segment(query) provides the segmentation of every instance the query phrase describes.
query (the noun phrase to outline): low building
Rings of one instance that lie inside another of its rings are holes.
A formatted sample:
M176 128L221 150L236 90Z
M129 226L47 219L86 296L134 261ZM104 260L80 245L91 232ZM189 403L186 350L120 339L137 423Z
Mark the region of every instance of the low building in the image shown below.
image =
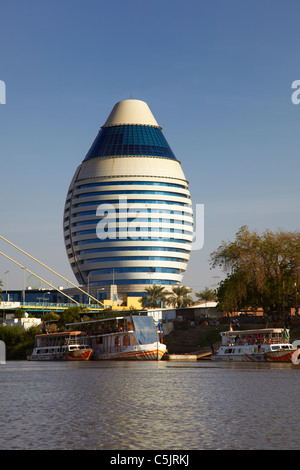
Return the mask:
M24 328L24 329L28 329L34 326L38 326L41 325L42 320L39 318L33 318L26 316L29 314L24 313L22 317L23 318L14 318L14 314L7 314L6 316L5 323L3 323L7 326L20 326Z
M210 319L219 319L222 317L222 313L218 308L218 302L212 301L202 301L200 302L185 308L184 310L187 311L193 311L195 321L205 318Z

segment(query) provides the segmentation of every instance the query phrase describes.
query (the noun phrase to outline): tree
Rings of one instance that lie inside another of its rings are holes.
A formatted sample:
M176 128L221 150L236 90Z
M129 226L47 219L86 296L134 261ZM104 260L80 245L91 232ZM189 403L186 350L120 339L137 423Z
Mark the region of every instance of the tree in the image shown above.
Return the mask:
M141 301L144 308L156 308L158 307L160 302L166 302L167 298L166 297L166 293L164 289L164 287L158 285L154 285L144 289L149 294L145 297L143 297Z
M206 288L198 293L195 293L195 296L198 297L199 300L210 301L217 301L217 295L216 291L207 287L204 287Z
M0 279L0 302L4 300L3 299L2 294L1 296L2 291L1 287L3 286L3 283Z
M59 319L58 324L59 328L63 328L67 323L73 323L77 321L79 321L79 315L85 312L86 308L82 306L71 306L65 310L64 311L61 315Z
M191 293L191 289L188 288L184 286L176 286L172 287L172 292L168 293L170 296L167 300L168 304L173 306L176 308L183 308L190 305L194 302L192 298L189 294Z
M220 266L227 273L227 277L220 285L218 292L220 306L237 309L262 307L267 314L278 311L282 316L286 307L296 304L296 293L295 282L300 264L300 232L286 232L281 230L277 232L266 230L260 235L255 231L249 231L248 226L244 226L237 232L235 242L222 242L218 249L211 254L212 267Z

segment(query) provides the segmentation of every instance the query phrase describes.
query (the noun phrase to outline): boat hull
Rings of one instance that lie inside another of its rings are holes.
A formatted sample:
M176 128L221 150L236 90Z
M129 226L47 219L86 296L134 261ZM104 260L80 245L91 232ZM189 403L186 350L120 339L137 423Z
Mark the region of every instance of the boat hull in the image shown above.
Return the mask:
M248 354L244 353L246 354L237 355L233 357L229 355L218 355L218 354L211 356L211 360L216 361L238 362L266 362L266 361L263 355L257 354Z
M295 350L279 350L277 351L270 351L266 353L262 354L248 354L246 353L238 355L228 355L222 354L218 355L218 354L211 356L211 360L216 361L239 362L281 362L292 363L292 356Z
M90 360L93 350L91 349L87 349L83 350L67 351L64 355L65 360L70 361L86 361Z
M152 343L154 344L132 346L128 347L122 351L122 350L102 352L95 350L92 358L96 360L157 360L161 360L166 351L166 345L159 343Z
M265 353L265 360L268 362L288 362L288 363L292 362L292 358L293 354L296 350L295 348L294 350L290 350L288 351L284 350L272 351Z
M61 353L56 353L54 354L32 354L27 356L27 360L30 361L53 361L64 360L64 355Z

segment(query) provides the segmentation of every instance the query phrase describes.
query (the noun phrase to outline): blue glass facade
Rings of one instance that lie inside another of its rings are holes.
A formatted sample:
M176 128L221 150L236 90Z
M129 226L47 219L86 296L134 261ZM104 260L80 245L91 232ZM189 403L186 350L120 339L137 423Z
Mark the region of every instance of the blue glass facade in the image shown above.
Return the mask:
M155 156L175 159L175 156L172 151L162 133L160 128L158 128L140 125L123 125L111 127L102 128L91 147L85 159L113 156L128 156L132 155L137 156Z

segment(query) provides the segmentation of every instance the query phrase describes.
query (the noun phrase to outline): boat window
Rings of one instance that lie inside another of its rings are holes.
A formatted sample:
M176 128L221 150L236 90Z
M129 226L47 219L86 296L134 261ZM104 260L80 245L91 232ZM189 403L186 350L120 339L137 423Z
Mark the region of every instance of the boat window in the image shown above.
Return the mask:
M271 346L271 350L276 350L280 349L280 346L278 345L274 345L276 346Z

